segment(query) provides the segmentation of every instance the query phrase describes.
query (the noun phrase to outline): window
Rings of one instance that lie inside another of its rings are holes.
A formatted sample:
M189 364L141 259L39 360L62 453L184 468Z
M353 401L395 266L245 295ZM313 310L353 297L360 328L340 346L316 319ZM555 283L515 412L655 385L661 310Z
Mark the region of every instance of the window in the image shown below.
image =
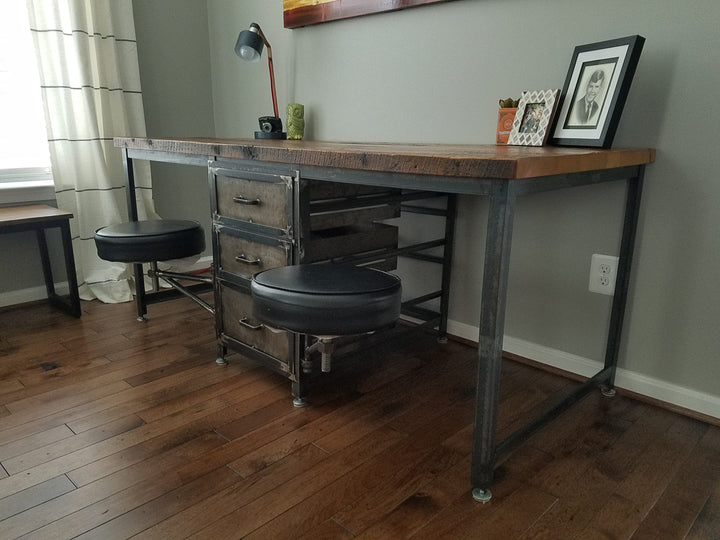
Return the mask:
M31 37L25 0L3 0L0 4L0 192L0 202L16 202L17 197L24 197L19 193L10 194L8 190L25 189L31 198L54 198L53 191L46 188L52 185L49 154L34 47ZM43 188L40 194L36 188Z

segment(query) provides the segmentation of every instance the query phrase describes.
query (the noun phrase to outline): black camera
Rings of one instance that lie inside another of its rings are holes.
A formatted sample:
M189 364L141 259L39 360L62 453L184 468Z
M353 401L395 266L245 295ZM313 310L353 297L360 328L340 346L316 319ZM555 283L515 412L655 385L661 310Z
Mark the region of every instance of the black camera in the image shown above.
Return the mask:
M273 116L263 116L258 119L260 130L255 132L255 139L285 139L287 134L283 131L283 127L281 118Z

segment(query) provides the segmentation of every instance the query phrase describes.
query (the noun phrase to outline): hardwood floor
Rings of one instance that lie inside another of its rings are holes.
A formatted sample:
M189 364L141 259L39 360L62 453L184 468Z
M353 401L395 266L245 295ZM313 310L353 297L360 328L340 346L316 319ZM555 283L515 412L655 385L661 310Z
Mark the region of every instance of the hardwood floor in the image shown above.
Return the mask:
M720 539L720 428L624 397L605 398L595 391L520 446L497 470L491 503L482 505L471 498L469 478L475 351L462 343L437 344L431 335L383 345L358 375L313 390L311 407L293 408L287 380L233 355L229 366L216 366L212 320L204 310L184 299L151 306L148 323L135 322L133 304L110 305L84 302L80 321L38 304L0 312L0 538L137 538L360 539L565 538ZM499 437L509 433L557 391L577 383L514 361L504 362Z

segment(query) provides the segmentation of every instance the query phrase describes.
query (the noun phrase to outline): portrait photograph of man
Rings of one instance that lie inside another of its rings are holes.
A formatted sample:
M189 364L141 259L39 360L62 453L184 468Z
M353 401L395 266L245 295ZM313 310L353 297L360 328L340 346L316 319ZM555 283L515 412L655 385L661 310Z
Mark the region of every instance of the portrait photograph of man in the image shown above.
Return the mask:
M597 128L600 115L607 93L608 85L614 71L616 60L610 61L605 60L602 64L593 62L584 64L578 80L572 102L572 107L566 121L565 127L572 128Z

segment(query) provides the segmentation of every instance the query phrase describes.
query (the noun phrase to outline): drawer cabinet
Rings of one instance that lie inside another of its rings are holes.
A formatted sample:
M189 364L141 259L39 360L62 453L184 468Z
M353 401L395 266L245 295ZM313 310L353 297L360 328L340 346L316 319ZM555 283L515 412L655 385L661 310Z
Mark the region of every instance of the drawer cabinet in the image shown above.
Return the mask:
M386 188L303 179L284 166L263 165L261 171L256 163L234 162L213 162L210 166L213 220L213 253L216 267L215 306L220 362L229 348L251 357L284 374L293 381L293 392L299 396L302 375L301 362L304 355L304 338L259 324L253 318L249 282L255 273L282 265L331 261L349 261L371 255L366 264L388 270L395 269L398 237L397 228L380 221L400 216L399 191Z
M286 366L288 370L292 365L293 336L289 333L281 330L270 329L254 320L252 316L252 306L251 297L247 292L238 290L226 284L220 284L220 293L222 297L222 318L224 333L229 337L248 346L253 349L271 356L279 360L281 366Z
M218 269L248 279L254 274L269 269L290 264L290 245L277 243L272 245L238 235L235 230L224 228L218 228L216 233L218 245L219 255L217 259Z
M289 184L289 180L277 175L268 175L256 180L219 176L216 182L217 196L217 214L231 218L285 230L291 225L288 221L292 214L292 188Z

